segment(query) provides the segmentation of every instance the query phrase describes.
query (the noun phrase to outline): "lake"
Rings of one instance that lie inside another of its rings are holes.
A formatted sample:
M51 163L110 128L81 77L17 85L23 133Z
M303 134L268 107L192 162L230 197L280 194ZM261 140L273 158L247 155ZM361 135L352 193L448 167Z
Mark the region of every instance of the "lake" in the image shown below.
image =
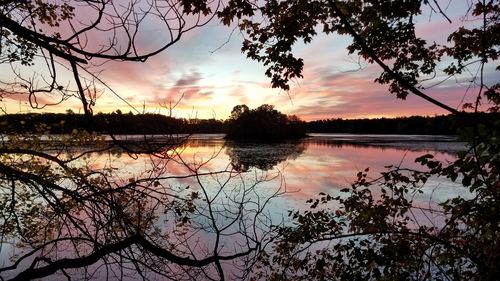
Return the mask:
M130 154L118 149L92 153L78 160L78 165L112 174L110 185L119 186L145 178L149 180L147 185L137 185L148 192L143 194L149 199L145 204L153 210L155 235L162 237L180 253L190 253L198 258L215 249L222 255L234 253L236 244L243 251L262 242L272 241L272 225L289 224L288 211L308 209L306 200L322 193L339 195L342 188L349 187L356 177L357 172L369 168L373 177L390 165L422 170L413 159L427 153L433 153L437 159L444 161L454 161L457 152L465 150L465 144L457 141L453 136L381 135L313 134L307 138L301 140L266 143L248 141L244 142L225 140L223 135L192 135L184 142L167 148L155 157L147 154ZM431 178L422 189L422 193L413 194L414 203L418 206L435 208L439 202L466 193L457 184L441 179ZM196 211L191 214L188 225L176 223L184 210L174 209L167 201L182 195L195 197ZM228 278L238 276L238 268L249 262L242 258L236 263L222 265ZM6 266L8 257L28 251L4 245L2 249L2 263ZM443 218L423 210L421 214L414 214L430 224L439 223ZM140 143L143 137L131 136L120 136L120 140L126 140L130 143ZM152 143L161 143L164 138L155 136ZM215 275L216 269L212 268L202 274ZM89 230L94 228L93 221L86 219ZM71 152L76 154L88 148L80 147ZM97 280L105 279L94 272ZM65 255L71 256L71 251L65 250ZM82 272L76 271L70 275L76 276ZM28 265L29 259L21 264Z
M316 195L320 192L331 192L350 185L355 178L357 172L369 167L373 174L383 171L387 165L399 165L407 168L423 170L421 166L414 162L415 158L428 153L434 154L436 159L447 161L451 161L455 159L457 153L465 150L465 143L457 141L455 136L405 135L362 135L340 134L310 134L310 137L301 140L277 142L236 141L224 140L224 135L192 135L183 145L178 148L176 157L180 157L187 163L204 163L203 172L215 172L231 168L242 173L264 173L272 175L278 173L284 177L287 191L291 193L289 197L293 201L298 201ZM149 161L148 155L134 160L120 153L98 155L94 154L95 165L105 167L107 163L113 163L113 168L131 174L142 169L145 162ZM182 174L186 172L184 164L170 163L169 172L176 174ZM448 197L451 191L446 189L447 182L442 181L440 191L434 195L439 202L440 193Z
M363 135L341 134L312 134L303 140L264 143L253 141L244 142L227 140L220 134L200 134L190 136L186 142L175 149L175 157L181 158L183 162L171 161L164 171L174 175L183 175L190 172L186 164L197 166L204 162L200 170L206 173L232 169L254 177L256 173L271 178L276 177L279 173L281 188L287 192L286 199L280 209L294 209L303 207L303 201L321 192L330 193L349 186L356 177L356 173L368 167L374 176L388 165L399 165L406 168L423 170L421 166L414 162L415 158L428 153L434 154L436 159L446 161L454 160L457 152L465 150L465 143L457 141L455 136L407 135ZM119 150L110 153L93 154L87 161L95 168L112 168L121 177L133 176L148 170L151 160L148 155L140 155L135 160ZM432 181L428 183L431 198L424 199L439 202L446 198L456 195L452 183L440 179L439 182ZM130 136L120 136L122 140L139 141L144 137ZM179 185L196 185L191 179L178 180ZM161 144L162 137L150 137Z

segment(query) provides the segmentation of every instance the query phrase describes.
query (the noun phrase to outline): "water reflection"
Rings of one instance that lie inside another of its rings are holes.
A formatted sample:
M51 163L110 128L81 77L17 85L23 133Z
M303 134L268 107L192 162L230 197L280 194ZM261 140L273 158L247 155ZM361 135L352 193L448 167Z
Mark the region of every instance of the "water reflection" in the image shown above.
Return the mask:
M426 153L432 153L437 160L448 161L455 159L457 151L465 150L464 144L456 141L452 137L422 136L379 136L327 135L317 135L297 141L271 143L225 141L223 135L195 135L169 148L172 152L165 152L170 157L179 157L188 162L198 163L190 168L171 160L165 168L168 174L178 176L188 173L195 167L201 172L223 171L229 168L242 172L251 171L273 173L282 173L286 180L287 190L294 192L280 203L282 208L295 209L303 205L303 201L321 192L330 193L350 185L355 178L357 172L369 167L374 176L388 165L400 165L405 168L421 170L422 166L415 163L414 159ZM145 165L144 162L151 161L148 154L135 155L131 158L127 152L119 148L91 154L86 160L89 167L111 169L125 180L142 171L156 169L155 165ZM454 193L453 186L445 182L437 182L433 185L428 183L430 189L439 186L439 192L429 191L435 201L440 202ZM183 186L195 185L188 179L184 179ZM159 143L165 140L157 136L155 140ZM200 168L199 163L205 163Z
M289 141L266 143L245 142L229 141L225 141L225 153L230 157L231 165L236 171L245 172L252 168L256 168L265 171L271 170L280 163L289 160L294 160L307 150L308 143L298 140L296 141Z
M253 168L264 170L271 169L281 162L292 159L296 159L299 155L303 154L309 146L315 146L328 147L334 150L344 148L355 148L381 151L386 149L393 150L413 151L417 152L434 151L445 153L454 154L465 149L465 144L456 140L454 136L397 135L360 135L338 134L313 134L309 137L301 140L266 143L258 142L250 142L226 141L223 134L206 135L199 134L190 136L123 136L117 137L121 145L112 147L103 151L104 155L111 151L119 157L122 153L128 154L131 152L144 153L152 151L159 152L166 150L190 151L203 150L216 150L227 149L226 153L236 169L243 171ZM70 149L78 152L91 150L92 146L75 146Z
M391 149L410 151L435 151L444 152L452 154L465 150L465 143L458 141L456 136L413 135L360 135L338 134L311 134L311 137L306 140L307 142L322 146L326 146L335 148L348 147Z
M370 167L370 172L376 174L388 165L400 164L403 168L422 169L413 160L430 149L438 160L454 160L454 154L448 152L450 147L459 146L455 143L426 140L422 138L371 138L344 140L330 136L319 136L301 140L275 143L264 143L225 141L222 137L202 137L196 136L184 142L176 142L162 151L165 157L156 158L149 154L130 154L121 147L90 153L71 164L91 172L92 185L88 186L79 181L80 177L70 177L60 189L69 188L69 195L77 194L81 198L92 198L85 204L65 204L65 208L73 207L73 213L56 211L52 215L58 217L60 226L67 222L70 215L73 224L59 232L52 244L47 244L53 249L65 249L64 254L69 257L72 249L60 239L63 234L74 240L82 239L73 235L73 230L84 225L86 229L95 230L89 237L97 237L105 231L115 235L120 228L124 233L130 229L138 229L154 238L154 242L166 249L172 248L179 256L190 254L198 261L202 253L232 254L231 249L235 252L245 252L272 239L272 226L281 222L289 210L307 209L309 205L304 202L322 192L337 196L341 188L350 186L359 170ZM430 178L421 192L412 198L414 204L425 208L455 196L459 190L456 185ZM236 270L248 264L246 258L223 265L227 279L241 273ZM35 225L54 225L54 218L38 210L28 213L37 219ZM158 272L175 272L168 263L162 264L147 256L145 264ZM208 278L219 274L214 265L202 269ZM171 144L168 138L156 138L158 144ZM6 264L10 257L4 251L0 261ZM79 258L81 250L75 245L72 253ZM73 148L72 152L90 149L86 146ZM37 191L26 185L26 194ZM32 202L37 202L40 197L34 193ZM10 191L10 182L6 182L4 190ZM127 258L135 262L135 252ZM234 170L245 172L253 172L237 174ZM84 244L91 250L94 245ZM106 268L99 263L96 268Z

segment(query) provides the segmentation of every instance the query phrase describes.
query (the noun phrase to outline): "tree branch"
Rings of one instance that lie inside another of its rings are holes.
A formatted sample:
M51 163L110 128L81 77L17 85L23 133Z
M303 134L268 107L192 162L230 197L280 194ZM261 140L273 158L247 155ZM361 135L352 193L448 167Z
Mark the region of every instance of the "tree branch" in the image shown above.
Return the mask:
M62 259L52 262L45 266L37 268L30 268L24 271L13 278L9 281L22 281L45 277L51 275L60 270L75 268L80 268L91 265L97 262L105 256L121 251L134 245L137 245L142 247L155 255L177 264L195 267L202 267L220 260L232 260L247 255L256 249L250 247L247 251L228 256L220 256L216 255L200 260L192 259L178 256L169 251L159 247L153 244L142 236L138 234L136 234L113 244L108 244L100 247L91 254L83 257L71 259L68 258Z
M419 90L405 79L395 72L379 58L373 49L368 46L364 40L356 31L349 22L346 15L339 9L336 3L336 0L327 0L330 7L337 15L342 23L354 39L369 56L385 71L397 81L412 93L428 101L433 104L454 114L460 114L461 112L451 107L436 100L425 94Z

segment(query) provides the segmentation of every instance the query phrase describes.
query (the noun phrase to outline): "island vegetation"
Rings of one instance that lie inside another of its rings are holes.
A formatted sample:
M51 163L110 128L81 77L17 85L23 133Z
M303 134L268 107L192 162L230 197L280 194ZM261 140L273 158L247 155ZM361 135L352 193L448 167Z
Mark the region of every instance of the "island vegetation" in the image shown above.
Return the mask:
M306 136L306 128L305 123L295 116L288 116L278 111L271 105L265 104L251 110L245 105L236 105L231 112L231 117L228 121L226 129L226 138L231 139L247 140L258 139L269 140L292 139L300 138Z

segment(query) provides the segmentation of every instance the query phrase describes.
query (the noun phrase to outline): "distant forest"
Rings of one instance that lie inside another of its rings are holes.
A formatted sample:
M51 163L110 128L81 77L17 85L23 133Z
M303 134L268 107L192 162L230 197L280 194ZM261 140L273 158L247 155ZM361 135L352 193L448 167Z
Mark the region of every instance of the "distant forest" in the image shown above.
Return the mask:
M99 113L94 115L90 121L85 115L72 113L68 114L56 113L32 114L12 114L0 116L1 133L40 132L46 132L55 134L70 133L73 129L91 131L101 133L126 134L178 134L201 133L220 133L224 132L225 122L221 120L209 119L187 119L175 118L159 114L133 114L131 113L123 114L120 111L107 114Z
M426 117L419 116L390 118L364 119L327 119L308 122L308 127L310 132L321 133L341 133L364 134L419 134L432 135L436 134L445 135L452 135L457 133L457 128L454 119L451 115L440 115L442 116Z
M102 133L125 134L180 134L203 133L226 133L230 128L230 120L202 119L189 119L175 118L157 114L123 114L119 112L104 114L100 113L95 115L91 122L83 115L71 113L67 114L52 113L36 114L12 114L0 116L1 133L5 134L12 133L35 132L51 133L55 134L68 133L75 129L91 131ZM452 116L448 115L428 117L419 116L392 118L366 119L328 119L305 122L307 133L341 133L364 134L432 134L451 135L457 133L457 126ZM482 118L496 120L499 115L484 114Z

